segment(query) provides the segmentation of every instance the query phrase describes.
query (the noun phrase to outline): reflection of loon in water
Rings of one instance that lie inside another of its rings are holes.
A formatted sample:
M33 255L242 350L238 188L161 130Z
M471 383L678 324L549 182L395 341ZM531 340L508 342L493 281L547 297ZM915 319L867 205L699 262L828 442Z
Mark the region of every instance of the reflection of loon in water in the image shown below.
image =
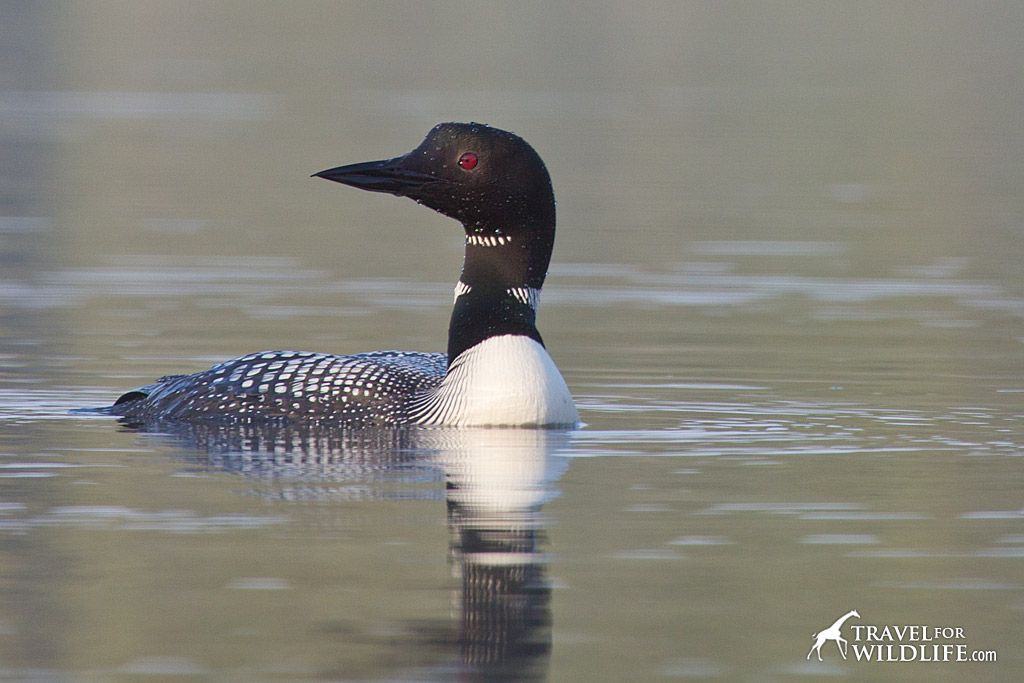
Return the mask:
M464 664L479 672L505 675L511 680L528 680L545 670L551 645L552 617L550 607L551 589L539 545L544 535L540 518L542 503L551 496L551 485L568 464L565 458L553 454L559 445L567 445L568 434L531 430L482 430L473 437L472 443L442 450L448 485L448 516L454 556L453 568L461 579L459 640Z
M450 545L451 570L458 583L454 596L457 618L455 641L444 659L458 658L458 681L544 680L551 646L551 590L546 574L546 561L539 547L545 538L540 515L542 505L553 495L553 484L569 464L562 454L572 440L572 432L557 430L462 428L458 429L342 430L299 424L267 426L176 425L176 442L198 450L209 465L262 480L283 499L315 499L318 489L328 498L366 498L394 491L384 483L405 477L419 481L444 475ZM436 632L423 636L437 645ZM450 673L450 664L441 668Z
M466 234L463 271L456 286L446 354L386 351L345 356L293 351L260 352L230 360L193 375L170 375L123 394L113 405L99 410L131 421L260 422L288 419L329 421L339 425L437 425L454 426L515 425L572 427L580 420L566 384L546 350L536 326L536 313L555 238L555 203L550 178L542 160L527 142L513 134L482 125L449 123L437 125L414 151L394 159L349 165L320 172L317 176L366 190L406 196L462 223Z

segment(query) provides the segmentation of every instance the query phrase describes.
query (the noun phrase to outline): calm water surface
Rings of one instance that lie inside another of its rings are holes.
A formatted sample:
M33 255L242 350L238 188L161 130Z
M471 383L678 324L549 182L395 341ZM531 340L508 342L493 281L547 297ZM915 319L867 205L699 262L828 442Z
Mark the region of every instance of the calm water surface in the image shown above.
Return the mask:
M940 13L881 8L841 17L814 6L748 10L653 4L466 13L457 6L304 5L302 10L201 3L171 9L21 4L0 32L0 182L0 680L450 680L1011 681L1024 666L1024 166L1019 72L1024 15L1016 5L945 3ZM324 167L404 153L438 120L484 120L522 133L547 161L559 200L559 237L538 323L588 425L580 431L430 430L367 433L318 430L137 432L67 410L106 403L144 381L258 350L441 349L461 254L459 226L406 201L347 190L307 178ZM854 648L870 645L856 625L954 627L963 635L933 640L997 662L862 662L830 640L808 658L816 634L853 609L841 632Z

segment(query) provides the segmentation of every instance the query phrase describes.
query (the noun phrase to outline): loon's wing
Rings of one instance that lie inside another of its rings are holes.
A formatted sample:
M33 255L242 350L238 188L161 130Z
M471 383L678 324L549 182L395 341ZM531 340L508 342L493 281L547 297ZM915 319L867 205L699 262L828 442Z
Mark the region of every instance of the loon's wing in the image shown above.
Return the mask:
M410 400L437 386L445 374L448 358L442 353L385 351L343 356L305 352L276 351L252 354L218 364L205 371L191 375L170 375L126 393L104 412L136 420L248 421L286 418L328 418L341 424L360 425L385 425L407 423Z

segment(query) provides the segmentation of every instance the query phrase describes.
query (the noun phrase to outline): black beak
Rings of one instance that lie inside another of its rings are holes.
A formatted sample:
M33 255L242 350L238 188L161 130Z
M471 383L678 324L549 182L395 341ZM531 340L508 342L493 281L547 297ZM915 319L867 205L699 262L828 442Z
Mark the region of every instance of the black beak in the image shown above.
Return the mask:
M402 163L407 157L399 157L394 159L345 165L315 173L312 177L319 177L369 191L388 193L399 196L408 196L416 198L421 188L440 182L442 180L427 174L403 168Z

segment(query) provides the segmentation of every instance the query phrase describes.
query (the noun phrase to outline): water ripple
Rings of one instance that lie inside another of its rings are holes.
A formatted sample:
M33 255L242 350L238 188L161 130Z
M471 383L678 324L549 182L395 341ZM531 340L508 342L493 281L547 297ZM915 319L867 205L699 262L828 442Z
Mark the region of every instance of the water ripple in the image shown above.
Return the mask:
M203 517L191 510L170 510L147 512L121 506L63 506L53 508L45 514L21 518L17 517L0 517L0 530L23 533L38 527L72 527L81 529L131 531L155 531L178 534L219 533L237 529L256 529L289 523L287 516L230 514Z

